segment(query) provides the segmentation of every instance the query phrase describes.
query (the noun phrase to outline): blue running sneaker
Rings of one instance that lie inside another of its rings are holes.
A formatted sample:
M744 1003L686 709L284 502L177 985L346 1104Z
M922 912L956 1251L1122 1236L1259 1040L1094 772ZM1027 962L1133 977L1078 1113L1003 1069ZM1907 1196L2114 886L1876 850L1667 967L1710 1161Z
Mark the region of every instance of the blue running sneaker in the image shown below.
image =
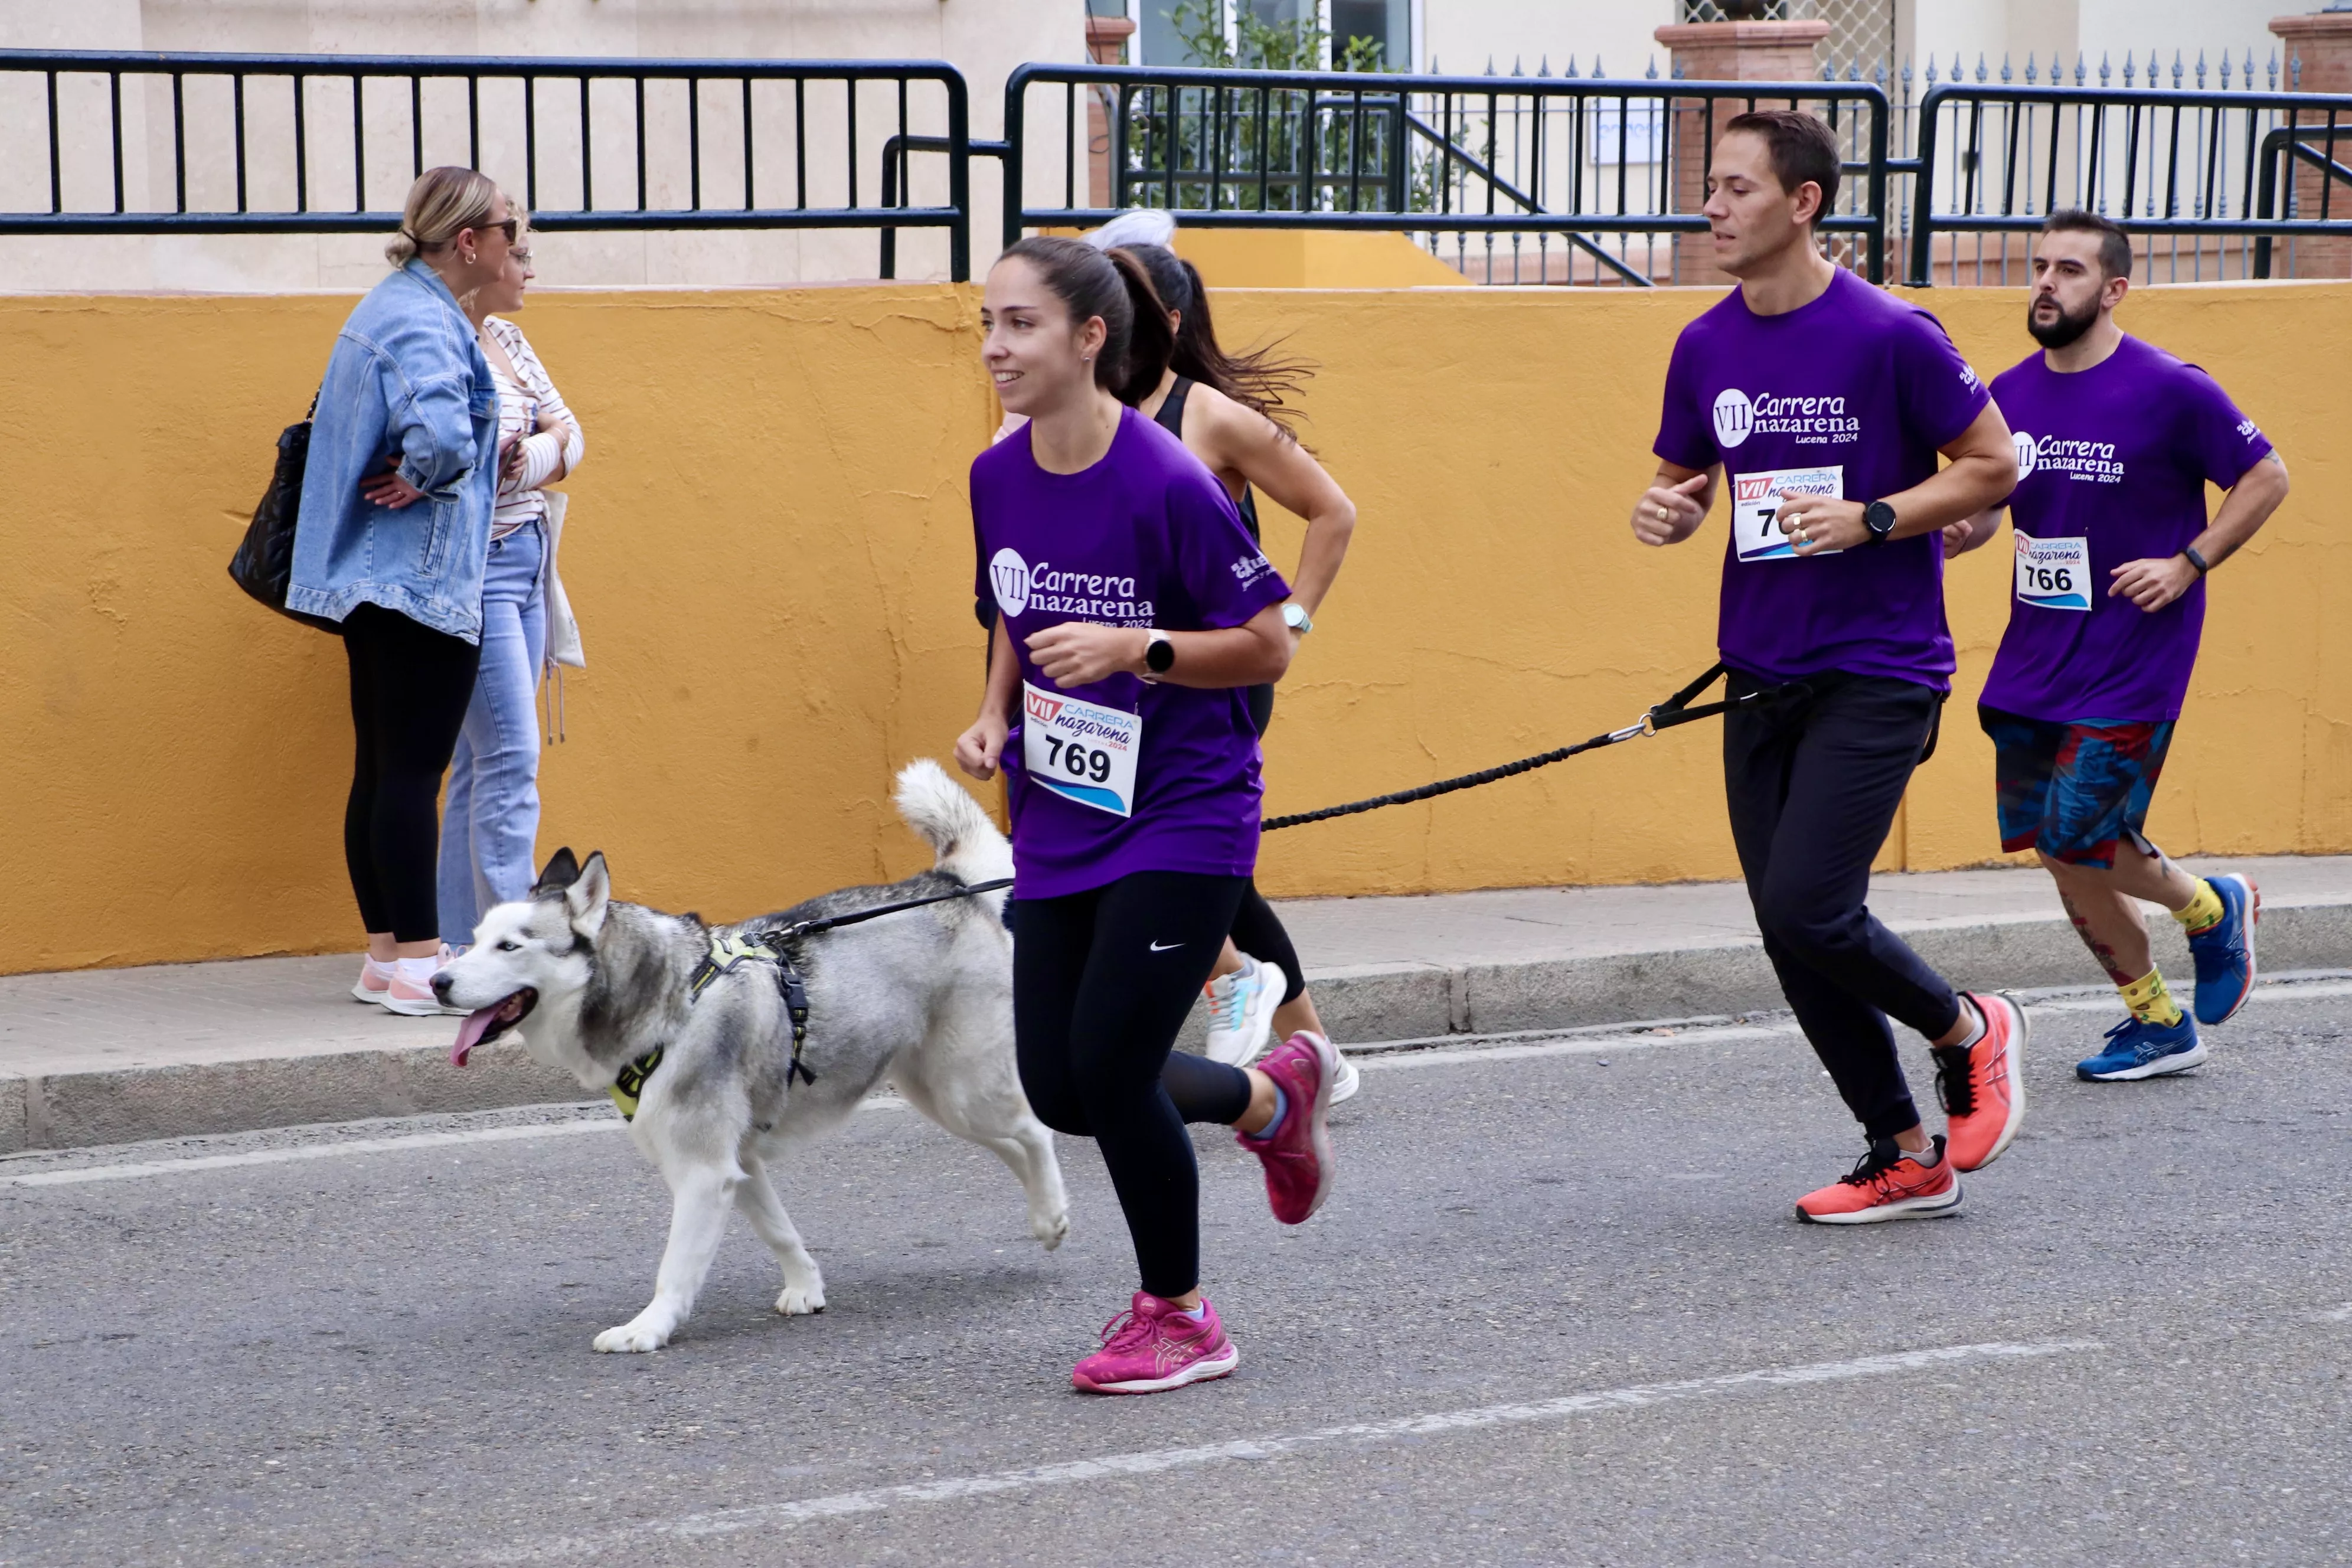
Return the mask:
M2196 974L2194 1010L2197 1022L2212 1026L2230 1020L2247 1003L2256 974L2254 935L2261 910L2258 888L2242 875L2226 874L2208 879L2225 908L2223 917L2203 931L2188 936Z
M2079 1079L2089 1081L2127 1081L2179 1073L2203 1064L2209 1058L2193 1021L2185 1015L2176 1024L2159 1026L2130 1016L2106 1032L2107 1047L2098 1055L2080 1062L2075 1068Z

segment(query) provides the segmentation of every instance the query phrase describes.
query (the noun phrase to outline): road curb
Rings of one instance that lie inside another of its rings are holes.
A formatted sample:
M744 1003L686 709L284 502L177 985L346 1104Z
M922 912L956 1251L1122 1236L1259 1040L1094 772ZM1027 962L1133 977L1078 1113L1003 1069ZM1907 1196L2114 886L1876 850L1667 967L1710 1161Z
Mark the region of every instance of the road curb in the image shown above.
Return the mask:
M98 1145L392 1116L491 1110L581 1100L583 1091L569 1075L541 1066L510 1041L478 1049L465 1070L450 1067L446 1041L412 1047L316 1052L215 1063L0 1079L0 1152ZM1318 1009L1338 1040L1375 1041L1506 1033L1776 1009L1786 1005L1759 941L1738 943L1512 963L1454 965L1388 964L1309 973ZM1981 989L2083 985L2097 980L2074 931L2063 920L2030 920L1897 928L1921 957L1962 987ZM2261 926L2260 953L2266 972L2352 968L2352 903L2267 907ZM2188 954L2177 930L2157 921L2158 962L2186 981ZM1183 1043L1198 1050L1202 1026L1197 1009Z

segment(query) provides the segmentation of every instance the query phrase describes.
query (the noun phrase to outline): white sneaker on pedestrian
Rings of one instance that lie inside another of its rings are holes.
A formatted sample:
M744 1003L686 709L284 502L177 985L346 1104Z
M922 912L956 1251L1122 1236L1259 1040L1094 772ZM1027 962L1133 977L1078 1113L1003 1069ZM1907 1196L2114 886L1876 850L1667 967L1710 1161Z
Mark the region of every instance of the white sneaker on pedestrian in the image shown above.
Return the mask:
M382 998L382 1005L393 1013L412 1016L466 1016L467 1009L443 1005L430 986L431 975L442 965L439 960L399 960L392 968L389 986Z
M1360 1074L1354 1063L1335 1047L1338 1067L1328 1099L1330 1103L1336 1104L1353 1097L1360 1087Z
M1209 1058L1233 1067L1245 1067L1263 1054L1269 1041L1274 1014L1282 1002L1286 981L1279 970L1243 953L1241 969L1231 974L1212 979L1203 989L1210 1005L1206 1053Z
M382 1005L388 996L394 968L363 955L362 973L352 988L351 994L354 999L364 1004Z

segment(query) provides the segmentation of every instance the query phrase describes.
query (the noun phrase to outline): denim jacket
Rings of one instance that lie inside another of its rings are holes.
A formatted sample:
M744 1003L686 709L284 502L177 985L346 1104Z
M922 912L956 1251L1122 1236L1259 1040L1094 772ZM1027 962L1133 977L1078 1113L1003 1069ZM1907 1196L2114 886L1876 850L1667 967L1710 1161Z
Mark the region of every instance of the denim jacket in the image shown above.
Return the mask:
M479 642L481 590L497 470L498 395L472 326L437 273L414 258L371 290L351 314L332 350L314 415L287 600L288 608L339 622L361 603L374 603L446 634ZM425 495L403 510L378 507L361 496L362 479L383 468L387 456L397 457L400 475Z

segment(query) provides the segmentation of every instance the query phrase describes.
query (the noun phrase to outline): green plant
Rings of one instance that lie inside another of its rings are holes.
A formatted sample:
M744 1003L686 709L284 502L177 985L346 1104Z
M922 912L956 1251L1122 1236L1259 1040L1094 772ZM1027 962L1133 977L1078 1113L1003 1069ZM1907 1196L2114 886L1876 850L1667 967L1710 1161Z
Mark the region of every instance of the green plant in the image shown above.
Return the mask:
M1298 71L1321 69L1331 36L1318 16L1288 21L1268 21L1243 0L1183 0L1171 16L1171 22L1191 58L1207 68ZM1329 68L1339 71L1376 72L1388 70L1379 43L1353 37L1332 58ZM1228 10L1234 3L1242 5L1237 14Z

